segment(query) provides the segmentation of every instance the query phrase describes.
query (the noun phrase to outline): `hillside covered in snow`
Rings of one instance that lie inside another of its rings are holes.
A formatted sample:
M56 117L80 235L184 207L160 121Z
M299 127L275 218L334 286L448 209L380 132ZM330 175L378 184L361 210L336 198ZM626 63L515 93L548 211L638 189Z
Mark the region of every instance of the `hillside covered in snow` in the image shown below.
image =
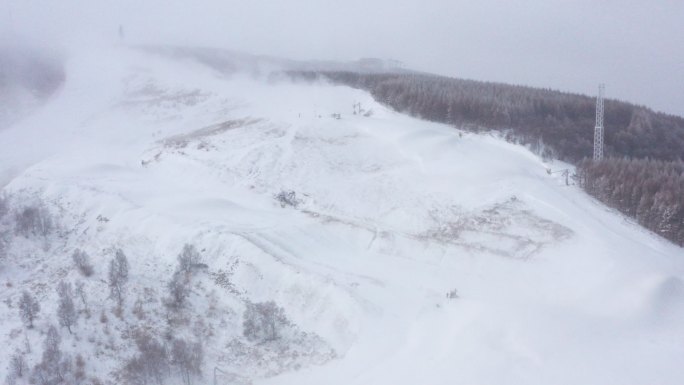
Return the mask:
M159 50L115 48L76 52L64 61L64 81L42 106L0 131L0 379L11 384L307 384L494 384L680 384L684 379L684 250L646 231L614 210L608 209L552 171L572 167L561 162L549 162L492 134L477 134L399 114L375 102L369 93L345 86L289 79L275 62L238 65L225 72L192 55L169 55Z

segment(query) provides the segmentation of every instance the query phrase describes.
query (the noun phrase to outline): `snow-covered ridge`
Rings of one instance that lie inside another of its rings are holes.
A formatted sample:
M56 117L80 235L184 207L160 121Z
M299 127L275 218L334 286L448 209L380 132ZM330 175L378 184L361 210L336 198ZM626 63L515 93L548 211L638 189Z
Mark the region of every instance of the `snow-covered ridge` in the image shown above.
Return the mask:
M427 123L389 111L363 92L338 86L292 82L237 72L230 75L195 61L121 48L74 56L66 63L67 81L46 107L0 134L0 175L12 210L0 219L8 244L0 272L1 363L32 345L31 353L24 353L30 366L40 361L43 336L56 319L57 282L83 280L88 292L91 317L81 316L71 335L61 327L63 351L85 356L85 372L109 384L126 382L124 366L137 352L132 336L143 328L163 340L168 334L204 344L203 381L211 380L216 366L218 381L273 384L567 384L679 384L684 347L677 342L683 331L682 250L656 238L545 171L550 166L525 149L490 136L469 134L443 125ZM164 305L179 253L185 244L195 245L207 267L193 274L187 306L178 312ZM289 321L276 340L255 341L246 337L243 316L251 303L276 302ZM16 235L12 225L22 207L41 203L54 217L57 229L45 237ZM128 255L131 279L120 319L107 287L107 266L118 247ZM35 294L42 307L34 329L25 328L16 308L23 289ZM87 278L74 269L71 254L77 248L89 253L96 274ZM352 114L352 105L359 102L367 114ZM2 378L10 368L0 365Z

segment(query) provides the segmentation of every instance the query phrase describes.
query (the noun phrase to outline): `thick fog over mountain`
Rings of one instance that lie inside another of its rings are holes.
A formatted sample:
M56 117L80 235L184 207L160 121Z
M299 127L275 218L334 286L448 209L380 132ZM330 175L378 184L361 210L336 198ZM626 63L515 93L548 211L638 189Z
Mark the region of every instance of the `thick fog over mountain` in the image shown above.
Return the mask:
M684 6L680 1L424 1L0 0L0 381L7 385L466 385L680 385L684 383L684 123L682 47ZM594 97L598 83L606 83L608 99Z
M116 1L84 0L2 0L0 31L4 41L25 37L53 47L114 42L122 24L127 42L208 46L301 59L353 60L363 57L378 57L400 60L409 68L451 76L534 86L594 95L598 82L606 83L609 97L622 99L673 114L684 115L684 28L684 2L673 0L546 1L542 0L515 1L413 0L338 1L330 0L247 1L217 0L184 1L180 0Z

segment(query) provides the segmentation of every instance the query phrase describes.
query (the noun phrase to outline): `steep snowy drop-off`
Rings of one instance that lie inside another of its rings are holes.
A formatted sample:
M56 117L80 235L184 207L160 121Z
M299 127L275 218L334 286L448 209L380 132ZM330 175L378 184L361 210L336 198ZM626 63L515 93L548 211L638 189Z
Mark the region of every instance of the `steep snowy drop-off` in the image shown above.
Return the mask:
M565 166L545 163L525 149L488 135L477 135L403 116L381 106L363 91L324 84L293 83L280 77L257 79L238 73L228 77L187 58L176 59L120 48L74 55L66 65L67 78L61 90L37 113L0 133L0 183L14 208L40 200L55 216L61 230L40 244L14 234L0 273L2 344L0 363L28 340L35 347L28 357L31 365L39 360L42 333L54 319L55 286L60 279L77 280L70 256L75 247L87 251L95 263L96 276L87 280L93 316L76 324L74 337L62 329L64 350L85 355L88 374L116 383L117 371L135 350L126 331L147 324L161 336L169 328L161 301L183 244L192 243L201 251L208 269L194 284L191 304L173 332L205 340L205 380L211 379L214 366L228 373L218 380L260 384L680 384L684 379L684 251L643 230L545 170ZM255 345L242 338L242 315L246 301L276 301L294 325L278 341ZM125 250L131 265L131 283L122 321L110 313L113 303L107 299L106 268L116 246ZM36 292L43 308L35 330L24 330L15 305L23 288ZM299 204L282 207L273 195L294 190ZM144 298L146 317L140 320L131 313L136 298ZM359 102L372 116L352 115L353 103ZM110 314L108 324L96 319L102 311ZM459 298L446 298L455 289Z

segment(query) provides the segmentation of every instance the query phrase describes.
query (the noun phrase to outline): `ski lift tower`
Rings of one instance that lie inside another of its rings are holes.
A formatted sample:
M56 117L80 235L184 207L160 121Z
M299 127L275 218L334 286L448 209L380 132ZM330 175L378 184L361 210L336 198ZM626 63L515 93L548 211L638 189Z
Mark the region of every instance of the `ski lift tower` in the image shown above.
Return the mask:
M605 88L605 84L599 84L599 91L596 102L596 123L594 135L594 144L593 161L599 161L603 159L604 141L604 100L603 100Z

